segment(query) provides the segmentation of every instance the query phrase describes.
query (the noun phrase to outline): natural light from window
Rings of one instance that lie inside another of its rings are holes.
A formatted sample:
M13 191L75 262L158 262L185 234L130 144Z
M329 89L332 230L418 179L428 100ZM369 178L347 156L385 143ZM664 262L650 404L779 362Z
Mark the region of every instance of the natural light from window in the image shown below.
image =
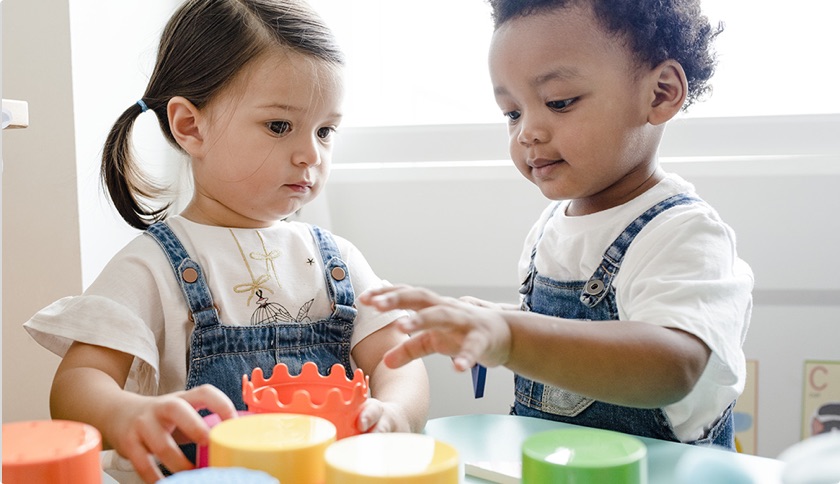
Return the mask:
M423 2L384 0L311 0L335 32L348 58L345 127L502 123L503 119L493 100L486 63L486 55L492 30L489 7L484 0L427 0ZM713 22L723 21L725 29L716 44L720 63L712 83L714 91L710 98L693 106L684 117L725 117L840 113L840 30L836 25L840 12L840 2L833 0L801 0L795 3L760 0L703 0L704 11Z

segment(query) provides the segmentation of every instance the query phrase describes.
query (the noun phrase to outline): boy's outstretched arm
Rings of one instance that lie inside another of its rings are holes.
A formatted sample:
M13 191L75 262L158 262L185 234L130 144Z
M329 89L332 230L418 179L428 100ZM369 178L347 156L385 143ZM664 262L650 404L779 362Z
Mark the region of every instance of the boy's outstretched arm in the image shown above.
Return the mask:
M196 410L205 408L225 419L237 416L235 407L225 394L211 385L204 385L185 391L153 397L144 396L123 390L134 356L115 350L76 342L71 346L60 364L53 381L50 400L52 418L85 422L97 428L102 434L105 448L113 448L121 455L130 460L139 476L148 483L154 483L163 478L156 459L174 472L194 467L178 447L178 443L193 442L206 445L210 431Z
M406 286L396 286L369 292L360 300L381 310L400 308L417 311L408 320L398 323L400 328L413 337L385 355L387 365L396 366L432 353L439 353L452 357L456 370L463 371L478 363L489 367L503 365L520 375L599 400L621 405L646 408L660 407L680 400L691 391L704 369L711 351L698 337L682 331L635 321L576 321L527 312L502 310L472 305L458 299L443 297L425 289Z

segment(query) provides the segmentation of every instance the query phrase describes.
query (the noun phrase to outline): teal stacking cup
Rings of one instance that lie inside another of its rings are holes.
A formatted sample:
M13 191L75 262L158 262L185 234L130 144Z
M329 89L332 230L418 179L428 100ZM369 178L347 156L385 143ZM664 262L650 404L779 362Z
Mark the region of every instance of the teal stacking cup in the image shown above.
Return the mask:
M647 484L647 448L641 440L633 436L611 431L581 427L540 432L529 437L522 443L522 484Z

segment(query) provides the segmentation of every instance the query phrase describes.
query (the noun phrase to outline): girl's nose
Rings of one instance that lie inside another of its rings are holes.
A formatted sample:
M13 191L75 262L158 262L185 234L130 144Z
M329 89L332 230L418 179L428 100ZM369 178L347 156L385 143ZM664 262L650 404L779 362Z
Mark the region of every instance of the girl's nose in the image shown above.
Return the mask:
M317 140L304 140L295 150L292 156L292 162L297 165L316 166L321 163L321 152Z

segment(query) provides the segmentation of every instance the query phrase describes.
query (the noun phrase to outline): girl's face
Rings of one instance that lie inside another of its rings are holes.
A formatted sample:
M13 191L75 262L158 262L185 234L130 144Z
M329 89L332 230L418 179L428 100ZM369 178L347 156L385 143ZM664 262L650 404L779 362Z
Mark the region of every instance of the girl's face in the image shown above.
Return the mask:
M334 134L341 120L340 108L343 96L342 80L337 67L301 54L285 51L275 51L256 60L239 74L233 83L203 108L198 120L202 148L192 154L192 168L195 184L195 195L183 215L196 222L222 226L254 228L267 227L298 210L320 193L329 175Z
M605 210L633 198L642 187L649 188L656 180L656 150L662 127L649 124L646 116L655 95L648 88L650 74L636 64L630 49L624 45L621 37L607 35L587 6L573 6L513 19L501 25L493 35L489 56L490 73L496 99L509 124L510 154L519 171L551 200L573 199L567 214L578 215Z

